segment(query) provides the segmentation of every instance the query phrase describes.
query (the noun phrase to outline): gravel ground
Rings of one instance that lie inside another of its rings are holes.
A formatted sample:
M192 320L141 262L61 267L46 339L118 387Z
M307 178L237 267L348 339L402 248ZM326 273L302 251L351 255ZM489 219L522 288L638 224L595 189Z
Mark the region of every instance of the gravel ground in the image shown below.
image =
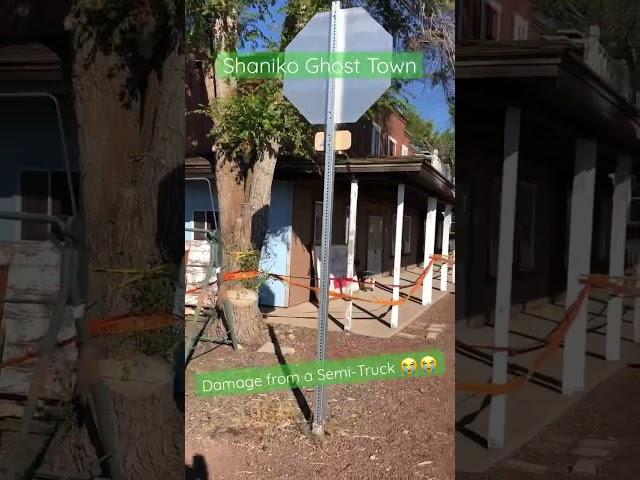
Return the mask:
M601 479L623 480L640 478L640 401L640 370L628 367L619 371L586 395L583 399L510 457L482 474L456 473L456 478L463 480L512 480ZM577 463L584 468L580 474L574 471Z
M327 435L320 441L310 434L303 412L313 411L314 390L305 390L295 395L291 390L251 396L202 398L194 395L194 373L226 368L275 364L276 355L243 350L237 353L226 347L200 346L187 371L186 442L187 478L217 479L236 478L269 479L297 478L392 479L420 479L445 480L454 478L454 363L453 346L454 296L447 295L399 334L390 339L379 339L338 332L329 332L326 358L335 359L417 350L430 347L444 349L447 360L445 377L332 386L327 389L328 406ZM315 359L316 330L278 326L276 332L280 345L295 348L295 353L287 356L288 363ZM427 339L427 328L442 324L442 332L435 338Z

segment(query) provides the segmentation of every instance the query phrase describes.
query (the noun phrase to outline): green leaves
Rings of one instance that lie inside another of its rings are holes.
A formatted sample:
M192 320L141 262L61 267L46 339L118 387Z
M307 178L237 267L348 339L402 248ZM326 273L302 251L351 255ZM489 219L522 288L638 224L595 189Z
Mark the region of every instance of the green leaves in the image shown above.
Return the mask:
M407 124L406 129L412 136L412 143L420 149L425 149L429 150L433 148L435 143L436 134L433 122L423 119L420 114L414 106L407 103L402 109L407 119Z
M247 157L254 158L260 152L270 148L274 143L280 146L279 153L307 157L312 155L312 136L311 127L290 102L283 97L281 82L276 80L257 82L239 82L237 95L214 101L205 112L215 122L212 134L217 141L218 147L223 149L229 157L238 159Z

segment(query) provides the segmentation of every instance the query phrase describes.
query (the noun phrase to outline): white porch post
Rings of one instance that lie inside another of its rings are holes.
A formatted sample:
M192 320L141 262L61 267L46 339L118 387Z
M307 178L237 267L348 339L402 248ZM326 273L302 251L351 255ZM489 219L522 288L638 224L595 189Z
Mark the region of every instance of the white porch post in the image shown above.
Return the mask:
M427 266L432 259L431 258L434 253L437 207L437 199L434 197L428 197L428 209L425 221L424 257L423 258L423 268ZM422 287L422 305L424 306L432 302L433 275L433 265L424 279Z
M452 284L456 285L455 284L455 275L456 267L455 260L454 258L454 263L452 265L452 272L451 276L452 280Z
M402 243L403 214L404 210L404 202L405 184L398 184L396 220L395 237L394 266L393 273L393 298L394 302L399 299L399 290L401 261ZM391 328L398 328L399 318L399 306L393 305L391 313Z
M443 223L442 236L442 255L444 256L448 255L449 251L449 241L451 221L451 205L446 205L445 207ZM448 263L443 262L441 267L440 274L440 290L444 292L448 291L447 290L448 270Z
M629 212L631 196L631 159L627 157L619 157L614 180L613 207L612 212L610 254L609 276L624 277L624 268L627 222ZM620 351L622 328L623 304L623 297L616 296L609 299L607 314L606 341L606 360L620 360Z
M640 297L636 297L634 300L634 306L633 329L633 340L635 344L640 344ZM640 263L636 267L635 275L640 278Z
M574 302L583 286L578 282L579 276L590 273L593 211L597 153L597 142L592 139L578 139L576 143L576 153L570 215L570 232L566 300L566 310ZM586 342L587 308L588 301L585 300L578 312L576 318L566 334L563 352L563 367L562 388L563 394L568 395L584 389Z
M519 108L509 107L505 113L504 155L500 207L500 217L497 276L495 311L494 342L495 347L508 347L509 341L509 329L511 305L512 270L517 183L518 179L518 164L520 133L520 120L521 112ZM488 444L489 448L503 448L504 444L506 409L506 397L502 395L492 396L490 407L489 420ZM500 351L493 354L493 383L500 384L506 383L507 377L508 351Z
M357 212L358 190L358 180L352 179L351 183L349 212L348 233L347 258L347 278L351 279L354 278L354 268ZM352 314L353 305L350 299L347 303L345 315L345 330L351 330ZM348 287L348 293L352 294L354 290L354 284L350 279L347 283Z

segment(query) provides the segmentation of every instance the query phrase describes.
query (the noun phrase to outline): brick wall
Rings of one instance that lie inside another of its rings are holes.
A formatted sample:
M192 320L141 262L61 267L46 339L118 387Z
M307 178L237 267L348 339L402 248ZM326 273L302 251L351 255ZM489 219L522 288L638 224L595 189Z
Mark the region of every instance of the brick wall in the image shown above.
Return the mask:
M406 126L406 122L397 112L391 112L383 118L378 119L376 123L380 128L381 132L380 139L380 152L379 156L389 156L388 144L389 142L389 137L396 141L395 156L402 156L402 146L406 146L408 150L407 155L411 156L416 153L411 146L411 138L405 130ZM360 122L348 127L352 134L352 147L349 151L349 154L352 158L373 156L372 151L372 140L374 125L370 120L361 120Z
M479 40L483 39L505 41L511 41L515 39L516 25L516 16L520 16L528 25L527 39L538 39L541 33L533 23L533 9L531 0L464 0L462 4L462 12L459 17L462 21L461 40ZM485 34L484 39L481 33L483 31L481 17L481 12L483 5L485 9ZM492 30L490 26L491 22L487 20L487 16L495 15L496 21Z

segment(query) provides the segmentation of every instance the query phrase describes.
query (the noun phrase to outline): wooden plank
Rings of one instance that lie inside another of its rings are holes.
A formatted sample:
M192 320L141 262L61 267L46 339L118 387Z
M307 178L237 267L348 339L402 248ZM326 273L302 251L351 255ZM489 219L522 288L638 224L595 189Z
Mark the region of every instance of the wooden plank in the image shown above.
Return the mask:
M0 391L4 394L25 395L29 388L33 374L33 369L8 367L2 370L2 375L0 375ZM61 373L55 364L50 364L48 370L48 374L44 383L43 390L41 397L51 399L67 399L71 398L71 387L75 382L75 373L71 373L69 368L63 372L65 376L64 380L69 386L68 391L63 387L60 381L60 377Z
M12 267L23 266L47 267L59 269L60 265L60 256L59 251L52 242L30 241L18 241L14 242L0 242L0 265L11 265Z
M6 299L28 300L50 303L45 305L41 304L2 303L2 331L4 335L4 342L0 357L4 361L26 353L37 351L49 325L52 305L57 300L60 284L60 251L50 242L28 242L0 242L0 263L6 263L6 287L1 289L5 292ZM54 352L44 387L44 397L53 398L67 397L71 392L77 349L73 345ZM25 395L28 391L35 359L31 359L18 365L4 368L0 372L0 393ZM58 339L63 340L75 335L75 328L70 308L66 313Z
M4 309L5 325L5 333L7 343L36 341L45 335L49 324L52 306L25 304L7 304ZM72 311L68 308L63 322L59 336L60 340L75 335L75 327L72 315Z
M10 269L6 294L6 299L15 299L36 301L45 303L54 301L57 297L60 285L60 271L59 267L47 267L16 265L12 264Z
M52 357L51 362L55 368L63 369L70 369L74 367L78 355L77 348L73 345L66 345L56 349ZM31 342L20 342L10 343L6 342L4 348L4 361L35 352L39 350L41 342L37 341ZM37 361L37 357L33 357L20 363L17 367L28 369L35 365ZM60 340L65 340L70 337L65 337ZM63 363L68 365L63 367Z
M206 271L209 263L210 253L210 248L209 243L205 240L185 240L185 249L189 249L188 263L186 267L186 291L188 292L201 286L206 275ZM199 292L194 293L187 293L185 296L185 306L196 306L198 298ZM212 306L207 294L203 302L203 306ZM213 275L211 280L215 280L215 275ZM211 287L213 292L215 292L215 287Z
M30 423L30 427L29 431L31 434L49 436L55 432L55 426L50 423L33 419ZM16 418L5 418L0 421L0 432L20 432L21 420Z

